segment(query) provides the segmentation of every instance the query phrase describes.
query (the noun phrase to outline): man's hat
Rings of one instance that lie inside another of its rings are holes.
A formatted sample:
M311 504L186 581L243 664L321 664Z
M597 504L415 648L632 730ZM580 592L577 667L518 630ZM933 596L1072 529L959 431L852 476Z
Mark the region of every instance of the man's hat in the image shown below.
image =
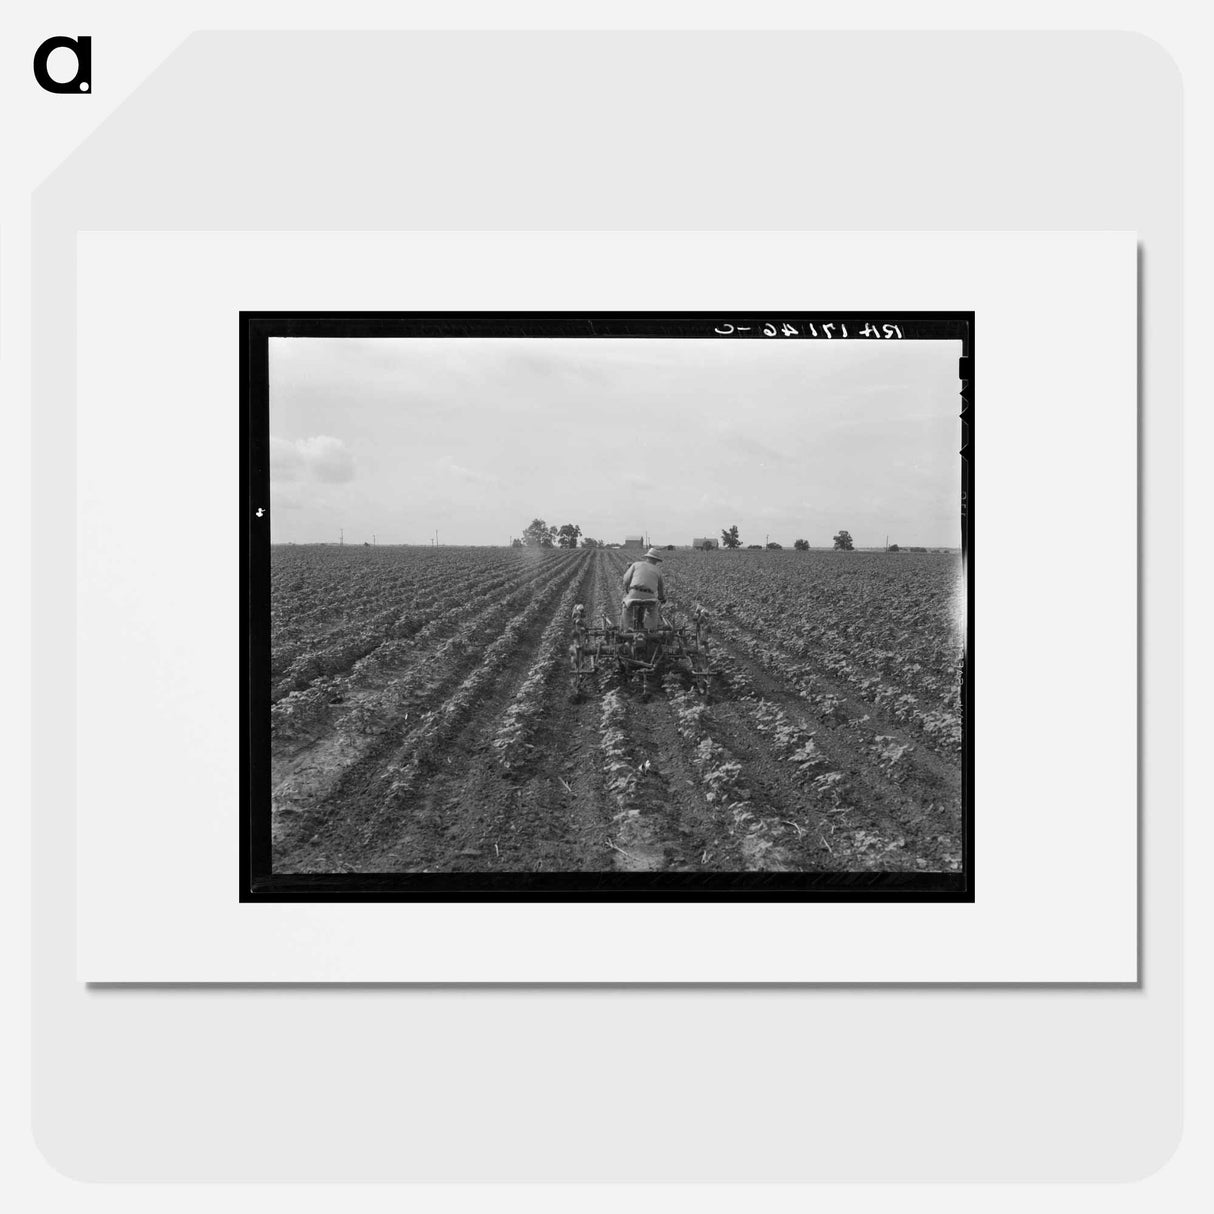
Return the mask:
M659 551L656 547L651 547L645 554L646 558L654 559L660 562L662 560Z

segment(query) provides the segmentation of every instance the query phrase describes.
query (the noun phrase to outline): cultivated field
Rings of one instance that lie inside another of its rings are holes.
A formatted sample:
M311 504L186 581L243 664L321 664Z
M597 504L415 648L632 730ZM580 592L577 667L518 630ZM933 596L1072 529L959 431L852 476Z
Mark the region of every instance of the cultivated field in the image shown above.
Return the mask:
M672 676L650 698L604 674L575 702L567 675L572 606L618 619L623 569L636 554L624 551L292 546L272 549L272 690L274 867L277 872L668 870L957 871L961 864L960 561L947 554L719 551L663 553L668 596L681 612L699 603L711 613L711 661L723 673L707 702Z

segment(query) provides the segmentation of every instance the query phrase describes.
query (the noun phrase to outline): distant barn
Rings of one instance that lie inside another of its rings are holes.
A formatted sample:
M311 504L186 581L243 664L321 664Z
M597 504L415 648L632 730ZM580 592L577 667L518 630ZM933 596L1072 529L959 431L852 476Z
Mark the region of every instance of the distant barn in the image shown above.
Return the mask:
M640 549L645 547L643 536L626 536L623 546L625 548L635 548Z
M711 537L705 537L701 538L693 538L692 545L695 550L705 551L719 548L719 540Z

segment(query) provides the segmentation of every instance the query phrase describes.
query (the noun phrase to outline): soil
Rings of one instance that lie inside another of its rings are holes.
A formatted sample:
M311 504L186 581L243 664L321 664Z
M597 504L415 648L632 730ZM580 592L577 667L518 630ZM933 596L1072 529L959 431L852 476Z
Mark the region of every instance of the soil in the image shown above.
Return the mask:
M695 689L676 671L649 688L621 679L611 663L574 691L566 656L572 625L541 685L543 709L530 730L523 762L507 769L494 745L507 710L533 673L542 636L565 592L574 584L590 618L618 618L625 555L612 549L552 554L544 565L521 553L516 574L506 577L496 564L493 596L462 613L455 595L450 620L418 632L420 647L395 646L393 664L337 673L332 697L297 735L276 737L273 744L274 867L276 872L733 871L762 865L808 871L887 869L940 871L960 866L961 761L912 737L901 765L882 764L874 748L875 737L903 739L906 729L838 689L844 708L824 720L793 685L751 658L740 644L717 638L714 658L721 670L694 729L679 712ZM758 705L775 705L797 729L813 736L827 770L842 773L842 796L820 796L761 724ZM482 666L489 645L520 616L525 620L501 664ZM615 695L623 705L617 753L611 754L604 730L605 697ZM368 592L362 606L366 619L385 617L386 604ZM714 794L713 775L724 767L731 771L728 796ZM715 748L712 768L703 757L706 740ZM445 718L445 704L463 707ZM823 671L822 688L836 687ZM423 746L429 730L439 742Z

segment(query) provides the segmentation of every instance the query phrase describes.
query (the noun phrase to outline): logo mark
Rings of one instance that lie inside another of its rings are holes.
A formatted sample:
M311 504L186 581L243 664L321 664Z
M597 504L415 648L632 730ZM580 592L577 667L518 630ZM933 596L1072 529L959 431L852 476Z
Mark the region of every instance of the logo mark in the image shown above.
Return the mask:
M36 81L45 91L62 94L78 94L91 92L91 36L79 36L75 39L63 36L58 36L46 39L36 50L33 59L33 70ZM77 69L72 80L61 82L53 79L47 69L49 57L57 49L71 50L76 59Z

